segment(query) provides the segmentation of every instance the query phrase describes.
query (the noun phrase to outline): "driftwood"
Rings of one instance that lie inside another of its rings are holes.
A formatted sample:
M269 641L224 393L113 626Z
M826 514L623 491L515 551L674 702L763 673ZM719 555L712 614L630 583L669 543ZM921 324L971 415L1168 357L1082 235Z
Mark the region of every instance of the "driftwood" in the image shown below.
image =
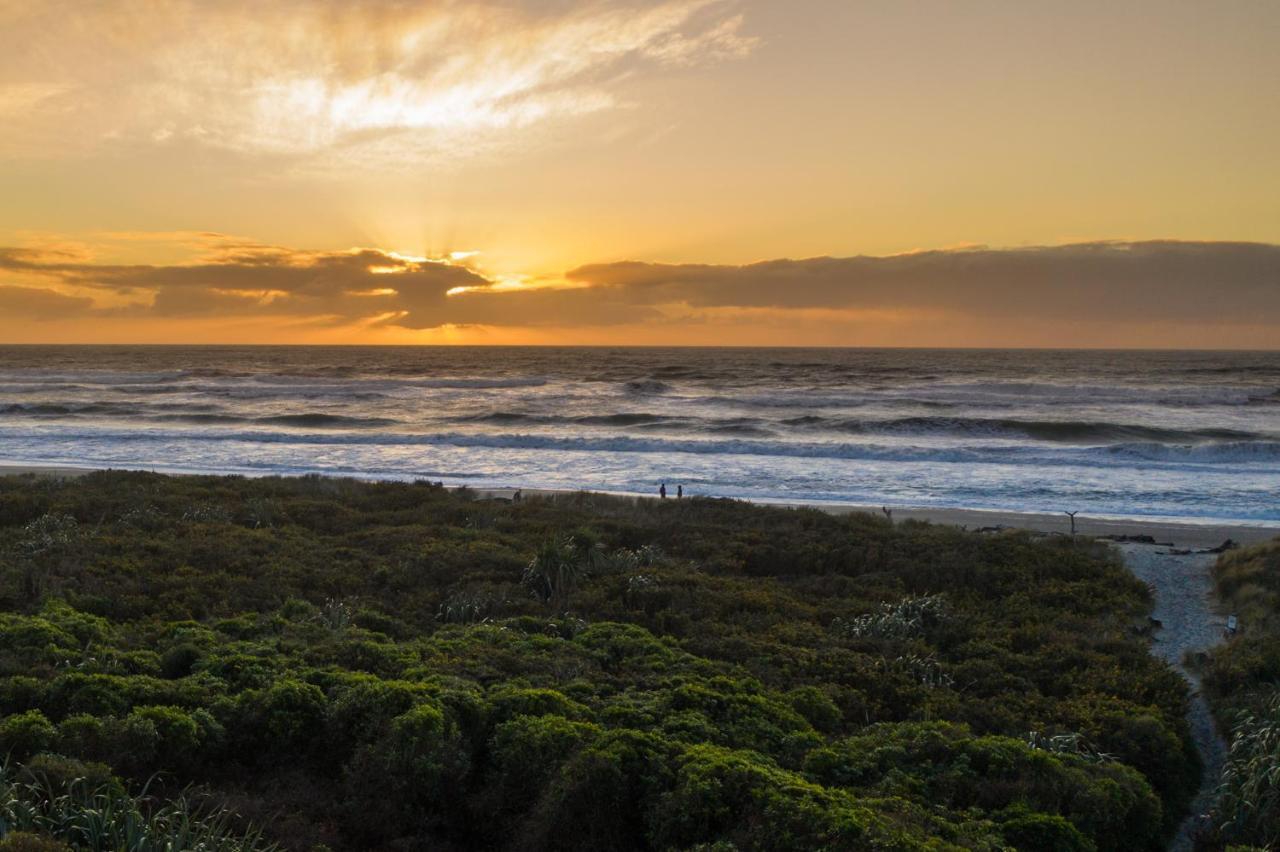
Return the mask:
M1205 554L1220 554L1238 548L1239 544L1228 538L1219 546L1198 551L1198 553Z
M1145 534L1122 534L1103 536L1101 538L1119 543L1127 543L1146 544L1164 547L1173 547L1173 542L1159 542L1153 536Z

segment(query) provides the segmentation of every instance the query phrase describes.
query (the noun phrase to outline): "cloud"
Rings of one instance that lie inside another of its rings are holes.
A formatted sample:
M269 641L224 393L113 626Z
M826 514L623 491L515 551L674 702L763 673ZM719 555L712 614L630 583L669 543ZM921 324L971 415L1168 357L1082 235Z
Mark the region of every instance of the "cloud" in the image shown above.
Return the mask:
M5 285L0 285L0 316L28 320L58 320L90 313L93 307L93 299L66 295L50 289Z
M68 145L196 143L252 155L388 159L460 154L535 125L619 106L618 81L645 69L723 61L745 56L755 45L734 0L678 0L576 4L533 2L510 4L466 2L406 3L401 0L286 0L269 4L239 0L107 0L101 2L0 0L0 112L10 126L6 137L26 154L65 150Z
M912 325L921 340L952 325L988 330L1034 323L1064 329L1157 325L1262 327L1280 325L1280 245L1219 242L1112 242L1011 249L969 248L892 256L779 260L739 266L626 262L585 266L570 271L558 286L512 287L454 260L410 257L382 250L314 251L271 246L215 234L189 234L174 238L198 252L189 262L164 265L114 264L86 261L82 252L47 248L0 248L0 310L48 321L71 315L160 321L171 318L272 318L355 329L383 327L417 330L454 326L579 329L618 326L637 328L767 326L774 335L793 329Z
M568 273L569 280L588 285L597 298L607 294L635 305L684 304L698 308L846 309L850 310L941 311L955 315L1054 318L1065 320L1204 320L1210 322L1280 322L1280 246L1253 243L1150 241L1146 242L1098 242L1062 246L1006 249L976 248L920 252L895 256L777 260L741 266L673 265L627 262L583 266Z
M488 288L492 283L470 269L441 260L408 257L368 248L337 252L300 251L233 240L210 234L204 255L197 262L168 265L118 265L81 262L56 252L27 249L0 249L0 270L42 277L58 286L102 295L108 302L129 299L127 304L95 308L101 316L170 317L285 316L324 319L340 323L381 316L409 327L431 327L447 321L444 315L448 291L461 287Z

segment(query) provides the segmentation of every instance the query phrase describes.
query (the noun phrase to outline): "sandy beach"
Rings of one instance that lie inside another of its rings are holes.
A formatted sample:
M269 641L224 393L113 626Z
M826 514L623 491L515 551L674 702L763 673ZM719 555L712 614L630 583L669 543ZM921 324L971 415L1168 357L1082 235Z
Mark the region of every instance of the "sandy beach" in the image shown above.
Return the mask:
M1083 536L1098 537L1149 536L1159 545L1195 550L1216 547L1228 539L1244 546L1280 536L1280 526L1249 525L1214 521L1196 522L1173 520L1094 517L1081 513L1075 517L1076 533ZM1019 529L1051 534L1071 534L1071 520L1064 514L1054 514L958 508L890 506L895 521L915 520L963 527L976 530ZM87 468L10 464L0 461L0 475L30 475L66 478L84 475L93 471ZM811 508L837 515L859 512L882 515L882 507L878 506L825 502L785 502L759 501L764 505L786 508ZM515 488L473 489L484 497L492 499L509 499L517 492ZM561 489L522 488L525 497L561 495L577 492ZM654 495L611 492L598 492L617 496L641 499L659 499Z
M1280 535L1280 526L1249 525L1214 521L1196 522L1175 520L1092 517L1082 513L1075 517L1076 534L1085 537L1131 539L1148 535L1157 546L1181 550L1199 550L1217 547L1229 539L1237 544L1246 545L1269 540ZM1042 533L1070 535L1071 519L1065 515L978 509L931 507L890 507L894 521L913 520L992 532L1004 529L1019 529ZM837 515L853 513L884 514L881 506L820 502L805 503L797 502L748 501L781 508L809 508ZM517 489L477 489L477 493L492 499L511 499ZM575 493L566 490L524 488L520 490L525 497ZM650 495L615 494L643 499L659 499Z

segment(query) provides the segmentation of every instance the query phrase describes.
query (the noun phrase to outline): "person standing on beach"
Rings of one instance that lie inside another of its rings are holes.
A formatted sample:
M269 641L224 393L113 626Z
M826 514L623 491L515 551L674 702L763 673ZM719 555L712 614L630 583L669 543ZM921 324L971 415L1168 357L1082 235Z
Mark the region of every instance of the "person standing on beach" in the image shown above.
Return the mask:
M683 486L678 484L677 488L676 499L682 499L683 495Z
M660 485L659 492L660 498L665 500L667 496L667 491L665 481Z

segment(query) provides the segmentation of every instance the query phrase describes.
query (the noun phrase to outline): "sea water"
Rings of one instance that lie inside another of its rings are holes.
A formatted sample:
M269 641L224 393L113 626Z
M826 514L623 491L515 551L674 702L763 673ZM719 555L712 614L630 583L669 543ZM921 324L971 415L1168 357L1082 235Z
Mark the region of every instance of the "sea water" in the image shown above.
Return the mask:
M384 347L196 347L0 346L0 463L273 475L316 473L383 479L428 479L478 487L540 487L654 493L662 482L689 495L898 506L960 507L1280 524L1280 353L799 349Z

